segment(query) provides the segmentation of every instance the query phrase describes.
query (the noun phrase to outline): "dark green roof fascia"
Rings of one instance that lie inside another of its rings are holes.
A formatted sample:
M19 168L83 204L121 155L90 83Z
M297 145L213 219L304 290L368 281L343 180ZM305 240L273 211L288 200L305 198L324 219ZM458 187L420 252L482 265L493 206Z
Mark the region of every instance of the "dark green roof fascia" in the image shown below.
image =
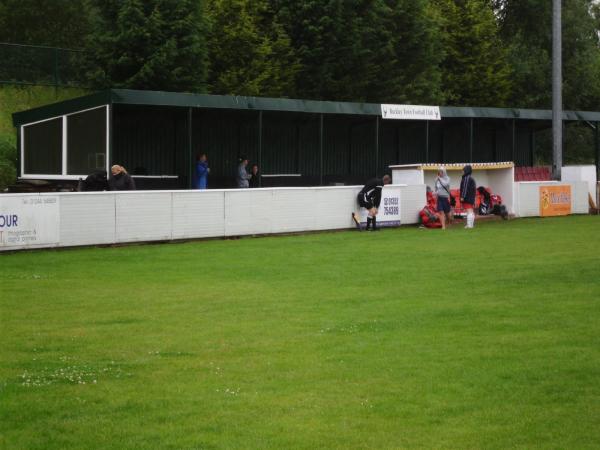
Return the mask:
M205 108L248 110L277 111L308 113L371 115L381 115L381 104L367 103L339 102L274 98L177 93L158 91L147 91L120 89L114 89L112 102L126 104L171 106ZM455 107L441 106L440 110L442 118L471 118L546 120L552 120L552 114L551 110L480 107ZM600 121L600 112L572 111L563 111L563 120L577 120Z
M381 115L381 109L379 104L322 101L274 98L235 96L229 96L151 91L117 89L113 91L113 102L124 104L149 105L207 108L244 110L297 112L302 113L347 114L364 115Z
M440 110L442 118L479 118L502 119L544 120L552 120L552 110L502 108L460 107L440 107ZM563 111L563 120L572 121L600 121L600 112L582 111Z
M106 90L95 93L31 109L13 114L13 124L16 128L21 125L60 116L112 103L111 102L111 90Z
M119 89L113 89L13 114L13 122L15 126L33 122L111 103L115 104L204 108L308 113L368 115L378 116L382 114L380 104L366 103L338 102L292 99L214 95ZM442 118L454 118L552 120L552 111L545 110L501 108L455 107L441 106L440 110ZM563 119L571 121L600 121L600 112L576 111L563 111Z

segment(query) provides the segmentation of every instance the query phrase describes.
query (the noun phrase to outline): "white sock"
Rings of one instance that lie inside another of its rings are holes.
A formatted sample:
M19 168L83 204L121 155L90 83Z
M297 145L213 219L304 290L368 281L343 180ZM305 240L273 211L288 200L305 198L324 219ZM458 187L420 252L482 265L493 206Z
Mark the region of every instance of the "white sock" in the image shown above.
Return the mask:
M473 212L471 212L467 214L467 224L468 228L473 228L474 226L474 224L475 216Z

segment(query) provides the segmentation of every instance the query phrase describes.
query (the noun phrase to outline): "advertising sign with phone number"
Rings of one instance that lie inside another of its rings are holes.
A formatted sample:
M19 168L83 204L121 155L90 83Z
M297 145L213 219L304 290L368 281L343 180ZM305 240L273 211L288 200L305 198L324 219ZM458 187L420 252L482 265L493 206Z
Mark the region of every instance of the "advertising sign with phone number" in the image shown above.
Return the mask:
M59 196L30 196L12 197L4 194L0 198L0 249L21 248L45 244L54 244L59 242Z
M400 201L401 189L390 186L385 186L382 191L382 197L380 206L378 210L377 221L377 225L381 227L393 227L401 225L401 206ZM364 208L360 208L360 221L362 225L366 226L368 212Z

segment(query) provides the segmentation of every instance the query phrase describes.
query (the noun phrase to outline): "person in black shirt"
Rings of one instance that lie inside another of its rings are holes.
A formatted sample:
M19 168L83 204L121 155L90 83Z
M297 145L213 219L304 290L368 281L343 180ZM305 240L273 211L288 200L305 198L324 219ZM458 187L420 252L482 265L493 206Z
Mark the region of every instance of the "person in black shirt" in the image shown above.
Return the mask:
M260 174L259 169L257 164L252 164L250 173L252 177L249 181L249 187L252 188L258 188L260 183Z
M382 191L384 185L391 183L391 178L389 175L385 175L383 179L375 178L372 179L362 188L357 197L359 205L367 209L368 213L366 230L378 231L376 224L376 218L381 201Z
M472 165L466 165L463 169L463 174L460 186L460 197L461 205L467 212L467 222L465 228L469 229L474 227L475 218L474 209L476 198L476 183L472 176Z

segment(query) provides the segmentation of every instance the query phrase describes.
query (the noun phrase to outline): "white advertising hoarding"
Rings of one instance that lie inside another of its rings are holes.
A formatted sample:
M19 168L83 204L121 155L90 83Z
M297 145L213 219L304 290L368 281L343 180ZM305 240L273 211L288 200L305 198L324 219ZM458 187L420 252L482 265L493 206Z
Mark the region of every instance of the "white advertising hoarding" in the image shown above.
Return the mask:
M401 203L400 199L401 195L401 190L392 186L389 187L384 187L382 191L382 196L380 205L378 209L378 213L376 221L378 226L385 227L401 226ZM366 225L368 213L365 208L360 208L360 213L359 215L361 224Z
M408 105L381 104L381 114L383 119L412 120L441 120L441 115L439 106Z
M0 195L0 248L8 248L13 247L18 248L41 245L55 244L59 242L60 219L59 208L59 196L14 196Z

